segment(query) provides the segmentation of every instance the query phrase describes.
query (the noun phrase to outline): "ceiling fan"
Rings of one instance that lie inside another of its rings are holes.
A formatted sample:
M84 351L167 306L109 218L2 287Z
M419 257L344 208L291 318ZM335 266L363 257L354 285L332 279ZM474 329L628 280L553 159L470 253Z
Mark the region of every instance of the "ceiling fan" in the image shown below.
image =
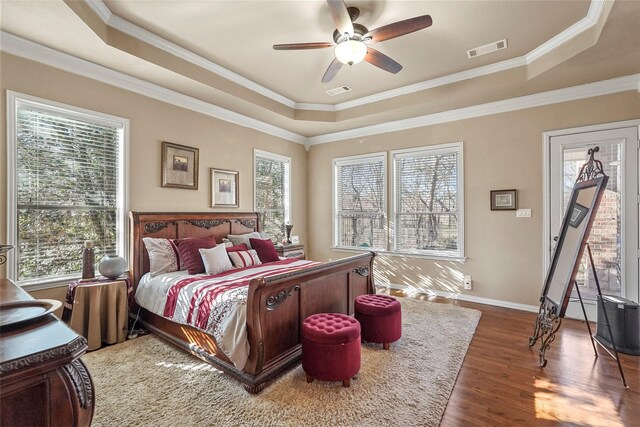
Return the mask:
M276 50L300 50L324 48L335 46L335 58L329 66L322 79L323 83L330 82L343 65L353 65L364 60L384 70L394 74L402 69L401 65L386 55L366 45L387 40L417 31L432 25L432 18L428 15L423 15L383 26L370 31L365 26L354 22L360 14L359 9L354 7L347 8L343 0L327 0L329 9L336 26L333 36L335 43L329 42L295 43L291 44L277 44L272 47Z

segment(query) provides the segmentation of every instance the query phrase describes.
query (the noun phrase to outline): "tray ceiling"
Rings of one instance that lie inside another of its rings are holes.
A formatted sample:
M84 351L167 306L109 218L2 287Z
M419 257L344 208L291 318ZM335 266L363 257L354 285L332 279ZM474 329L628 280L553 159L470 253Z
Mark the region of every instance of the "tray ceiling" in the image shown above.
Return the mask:
M371 29L396 21L424 14L432 15L434 26L408 35L376 44L376 48L405 66L399 74L389 74L365 62L349 67L345 66L329 85L319 82L333 55L333 49L298 51L274 51L272 45L278 43L330 41L334 27L325 1L50 1L41 1L1 2L1 31L171 90L209 104L226 109L306 137L310 137L444 111L633 74L640 72L640 42L636 32L640 15L640 2L617 1L614 5L597 1L347 1L347 5L361 8L361 16L356 20ZM509 48L468 60L466 50L507 37ZM324 91L345 84L353 90L333 98Z

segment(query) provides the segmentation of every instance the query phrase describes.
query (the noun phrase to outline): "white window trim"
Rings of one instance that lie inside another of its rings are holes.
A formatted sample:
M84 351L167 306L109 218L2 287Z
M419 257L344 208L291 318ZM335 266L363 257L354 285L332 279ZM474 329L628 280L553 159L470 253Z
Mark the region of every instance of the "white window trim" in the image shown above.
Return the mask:
M123 166L124 174L121 185L120 211L117 215L120 232L119 236L118 254L128 261L128 223L127 218L129 210L129 181L130 123L128 119L41 98L18 92L7 90L7 210L7 243L16 247L17 243L17 163L16 119L18 107L24 105L44 111L51 112L67 117L101 123L120 128L123 135L119 161ZM80 274L50 279L22 281L18 284L26 289L43 289L60 286L61 284L80 277ZM8 278L15 281L16 275L16 250L12 250L7 253L6 269Z
M394 230L393 234L389 243L392 250L387 253L403 256L413 256L437 259L465 260L464 232L464 177L463 142L455 142L407 149L395 150L390 152L392 167L391 180L393 201L392 214L389 218L390 229ZM458 180L457 184L458 190L457 196L458 200L458 235L459 251L455 253L424 250L397 250L396 247L395 225L396 221L398 204L398 197L396 173L396 159L411 157L424 154L429 155L434 155L450 153L456 151L458 154L457 158L458 162Z
M388 218L388 197L387 152L368 153L368 154L334 158L332 160L332 208L333 216L332 221L333 249L339 249L357 251L374 251L378 252L386 250L386 248L366 248L347 246L339 246L338 243L340 240L338 235L339 231L337 225L338 212L337 208L338 204L338 198L336 185L337 181L337 168L342 165L351 165L361 163L367 163L375 159L382 158L383 163L384 191L383 204L384 208L382 212L385 218L386 222L384 233L384 239L387 244L389 239Z
M254 212L257 212L257 206L256 199L257 195L256 180L256 161L257 157L260 157L283 162L288 164L288 176L285 176L286 187L285 208L285 223L291 224L293 216L292 201L292 190L291 183L292 169L293 165L290 157L285 156L254 148L253 165L253 208Z

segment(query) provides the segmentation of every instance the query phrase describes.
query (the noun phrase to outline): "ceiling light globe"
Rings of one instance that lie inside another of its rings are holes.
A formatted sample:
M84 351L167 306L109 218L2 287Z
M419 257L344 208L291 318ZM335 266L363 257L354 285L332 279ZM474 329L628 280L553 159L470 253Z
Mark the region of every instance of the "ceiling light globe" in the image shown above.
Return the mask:
M367 53L367 48L364 42L356 40L347 40L340 43L335 47L335 55L338 60L342 63L347 65L351 65L356 64L362 61L365 57Z

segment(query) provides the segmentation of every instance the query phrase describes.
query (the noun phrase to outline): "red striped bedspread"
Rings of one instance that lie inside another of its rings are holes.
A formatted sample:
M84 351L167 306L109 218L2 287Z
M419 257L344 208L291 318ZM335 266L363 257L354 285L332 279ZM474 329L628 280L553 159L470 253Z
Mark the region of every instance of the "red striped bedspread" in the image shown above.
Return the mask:
M246 335L246 305L249 283L253 278L268 277L303 269L320 263L296 259L287 259L271 263L231 270L217 275L189 275L185 272L177 272L160 275L148 280L141 280L135 296L137 302L143 307L175 322L192 326L202 330L214 336L220 347L239 369L243 368L249 355L248 341Z

